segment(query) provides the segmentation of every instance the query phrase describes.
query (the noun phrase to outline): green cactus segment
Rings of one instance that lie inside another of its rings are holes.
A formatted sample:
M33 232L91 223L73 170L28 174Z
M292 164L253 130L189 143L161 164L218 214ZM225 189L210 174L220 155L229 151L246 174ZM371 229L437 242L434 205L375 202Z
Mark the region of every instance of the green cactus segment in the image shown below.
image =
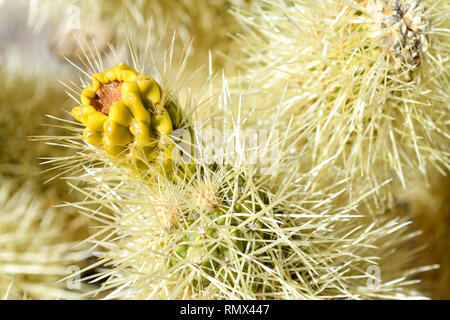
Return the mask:
M263 248L267 240L272 239L276 236L265 230L263 224L260 219L253 217L261 210L261 206L254 206L252 199L248 196L243 198L230 208L226 201L209 214L204 214L199 217L195 215L193 219L188 219L186 223L171 231L175 234L181 234L181 238L171 248L168 265L175 273L178 267L184 268L187 264L198 270L197 277L192 280L193 287L199 291L212 284L211 279L215 279L225 285L233 286L242 272L251 272L253 263L271 264L270 260L265 257L265 253L258 254L258 250ZM252 281L252 292L266 292L270 286L259 278ZM266 195L262 192L258 192L258 198L267 200ZM221 195L221 199L232 197L232 193L225 195Z
M174 169L174 164L172 160L172 152L174 148L174 144L170 137L174 130L181 128L184 119L182 112L173 99L163 99L162 89L157 82L148 75L140 74L128 65L120 63L105 72L94 74L92 78L92 84L87 86L81 93L81 105L74 108L71 113L75 118L86 126L83 135L84 140L90 144L104 149L115 159L134 168L147 169L149 165L166 174L170 174Z

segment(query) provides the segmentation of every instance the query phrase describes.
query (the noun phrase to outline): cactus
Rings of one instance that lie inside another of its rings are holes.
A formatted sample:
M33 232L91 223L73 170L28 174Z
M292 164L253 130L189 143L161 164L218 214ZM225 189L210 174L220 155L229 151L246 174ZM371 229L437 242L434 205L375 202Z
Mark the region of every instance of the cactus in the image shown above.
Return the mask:
M267 112L269 121L285 88L281 118L287 123L292 119L294 126L304 128L304 138L297 144L300 151L306 145L310 155L310 163L304 162L306 169L335 155L337 165L347 172L347 176L355 183L363 177L374 186L394 177L405 186L408 173L417 170L426 176L428 168L435 167L442 171L449 167L448 140L448 117L450 97L448 89L449 63L450 7L447 1L385 0L324 1L266 1L248 11L237 6L233 12L245 31L238 37L238 43L246 57L238 62L254 94L253 104L259 105L260 112ZM383 188L378 195L380 199L390 195L382 195Z
M423 298L414 285L417 270L413 272L415 252L408 247L414 234L408 230L409 222L387 213L375 222L367 215L358 214L358 204L349 204L342 200L342 194L346 192L345 180L336 181L327 189L316 190L309 182L311 173L294 182L288 173L280 173L264 178L248 166L196 163L193 176L179 183L160 175L157 183L148 184L131 173L127 167L114 165L106 157L104 165L88 168L71 179L87 187L74 187L85 195L85 201L76 204L84 215L103 222L103 226L91 239L99 245L99 260L107 269L96 273L98 279L108 278L95 293L106 292L105 298L120 299L282 299ZM367 286L372 279L371 267L380 267L383 281L377 286Z
M442 186L448 180L449 156L449 131L448 120L450 96L448 88L449 68L450 5L447 1L386 0L322 1L262 1L250 9L234 7L234 15L245 31L236 38L245 58L236 64L244 69L242 73L253 93L252 104L259 105L259 113L266 111L268 121L272 121L276 103L283 97L282 116L286 124L292 121L294 127L302 128L302 136L292 154L307 151L301 166L308 168L333 157L335 165L342 169L349 179L349 190L355 190L367 185L380 186L380 182L394 180L394 184L380 187L366 203L371 213L384 213L401 201L413 209L405 213L394 211L412 218L415 228L424 230L424 235L416 242L429 248L421 254L421 261L440 264L442 268L424 276L426 287L433 297L443 297L448 290L446 279L449 261L444 244L448 234L444 202L442 211L434 207L439 203L440 192L433 191L434 198L425 200L432 207L421 212L415 208L423 206L422 197L429 192L424 190L428 179L437 173L441 174ZM326 169L318 175L319 180L329 175ZM421 196L409 196L417 187Z
M101 222L100 230L90 239L99 245L98 262L84 270L93 269L101 263L106 270L96 272L96 279L107 279L95 293L106 292L106 298L239 299L278 299L405 298L422 297L413 285L417 270L410 270L416 251L402 250L414 235L407 230L409 222L393 217L390 213L375 221L368 215L360 214L360 201L348 203L346 181L337 170L331 175L326 186L311 182L318 169L299 175L291 175L300 169L298 163L288 155L293 144L285 139L271 140L260 146L260 154L267 154L273 143L280 143L281 154L277 157L278 169L264 176L259 165L251 162L247 153L239 154L239 159L226 163L217 159L211 162L204 157L209 145L201 140L193 139L191 171L179 174L175 180L167 170L159 171L150 182L146 177L148 170L132 171L129 164L116 161L121 154L108 151L103 141L108 132L106 123L122 123L125 133L117 138L123 139L124 154L128 154L131 143L143 149L147 142L130 129L130 123L142 121L152 138L159 131L152 121L154 115L151 110L165 106L159 99L146 98L148 92L140 88L137 82L140 76L135 70L143 70L143 66L135 65L133 69L124 64L117 64L114 68L95 72L92 83L81 90L82 107L75 107L71 113L84 125L82 129L68 127L75 135L64 137L65 145L77 149L78 165L69 177L73 187L85 197L84 201L74 204L83 214ZM219 100L214 95L204 99L217 110L223 110L220 119L198 112L195 118L192 111L205 105L200 102L177 103L178 108L193 117L184 117L186 128L191 128L193 120L201 120L218 130L234 128L230 136L239 136L239 130L249 124L240 114L229 114L234 103L225 82ZM155 79L158 72L170 83L171 67L152 60L153 71L144 79ZM367 282L373 278L369 267L376 267L378 262L383 274L383 282L377 286L368 286ZM152 88L158 88L158 92L169 92L174 101L178 101L179 91L169 89L163 82L159 87L151 80ZM104 136L95 141L82 134L82 130L92 130ZM72 166L75 161L71 157L59 160L59 166ZM357 196L363 200L372 191L361 188ZM150 157L140 159L151 169L154 165ZM174 127L170 125L159 132L168 136ZM132 91L134 100L130 103L122 96ZM290 128L293 135L301 134L299 129ZM172 61L169 49L164 61ZM197 138L200 128L196 128L192 133ZM121 114L114 110L118 105L122 109ZM119 90L117 80L124 81ZM126 87L127 80L136 81ZM102 65L101 61L90 65Z
M78 102L70 112L76 121L57 115L62 121L50 128L36 127L35 121L45 113L53 114L66 101L47 79L57 78L43 69L27 78L30 69L11 71L6 60L2 67L0 137L0 238L0 297L45 299L86 297L86 289L97 297L151 299L389 299L426 298L434 276L442 277L442 294L447 293L448 264L445 192L446 181L440 176L431 202L422 188L391 194L384 181L394 176L403 187L416 183L408 177L412 167L427 175L431 166L442 174L449 168L448 137L449 4L442 0L357 0L173 1L74 1L69 5L41 0L36 8L30 1L30 21L36 27L50 15L58 25L53 51L83 64L81 86L67 81L68 94ZM201 129L227 130L226 142L251 126L282 130L282 139L272 138L256 150L248 148L251 138L243 138L235 149L239 159L224 160L219 156L207 159L211 145L201 139ZM22 180L36 180L36 159L47 153L44 164L52 164L77 192L69 195L54 179L39 191ZM280 146L275 168L268 176L261 164L252 162L252 154L267 154L274 143ZM80 291L63 286L72 265L83 267L76 275L101 284L100 288L83 285ZM209 81L202 87L182 73L206 75L196 68L209 59ZM222 75L222 86L217 86L212 66L234 60ZM80 26L63 23L69 10L80 10ZM239 27L223 14L233 3ZM239 78L231 80L224 76L236 67L244 71ZM27 143L27 136L38 134L49 143ZM87 234L85 216L97 226L95 234ZM119 48L108 56L113 63L105 64L109 41ZM97 260L91 262L86 243L92 242ZM160 38L175 28L181 38ZM413 222L409 221L409 207L400 205L403 199L411 203ZM427 252L420 251L424 242L435 242ZM195 35L194 49L182 46ZM94 39L90 42L71 37L69 33ZM436 268L437 261L445 270L419 274ZM121 52L127 45L131 51L127 60ZM190 160L180 162L180 148ZM213 59L210 51L228 53ZM189 134L187 139L177 137L178 130ZM50 206L65 201L65 209ZM158 45L170 45L167 51L159 50ZM205 124L204 129L193 124L198 120ZM173 62L182 50L178 66ZM424 211L421 203L433 203ZM422 228L426 237L416 238ZM127 28L126 42L120 37ZM230 38L228 32L242 31ZM66 147L66 154L54 147ZM425 282L419 288L419 275ZM234 59L243 53L245 60ZM73 210L82 214L72 217Z
M113 68L104 68L103 51L91 45L81 52L89 59L80 70L90 78L79 85L66 85L79 104L70 112L79 123L65 119L62 125L72 134L52 138L76 154L51 159L84 199L70 205L100 224L98 232L88 238L98 249L98 261L85 268L102 286L92 292L109 298L282 299L373 299L426 298L418 286L418 273L436 266L418 267L415 259L420 247L411 248L418 233L411 231L411 222L403 218L401 210L386 203L380 191L393 170L405 185L405 169L417 166L425 174L427 165L448 167L446 119L448 93L445 87L448 67L447 22L448 6L440 1L434 6L425 1L280 1L257 2L255 7L236 7L235 15L244 26L239 45L249 58L236 64L246 68L242 79L248 88L228 86L226 76L216 98L213 86L196 93L195 98L214 91L202 102L193 100L188 85L195 85L190 79L181 85L176 81L183 78L178 71L189 65L182 56L179 66L173 66L174 38L163 63L147 62L151 51L160 54L152 38L143 47L129 38L142 38L142 22L127 40L131 53L131 63L113 52ZM199 133L192 126L197 119L219 130L234 128L232 136L251 123L260 127L284 128L279 169L267 177L243 155L233 163L199 161L194 155L207 153L208 147L193 139L188 140L190 161L187 166L173 158L177 143L173 131L187 127L192 139ZM120 20L123 14L116 11L119 1L108 7L93 5L91 12L100 22L102 14ZM378 216L367 204L369 198L377 203ZM138 21L149 13L143 10L133 17ZM121 47L124 42L115 35L114 41ZM381 277L373 275L372 270L380 270ZM249 105L257 108L246 114ZM194 55L204 63L204 55Z

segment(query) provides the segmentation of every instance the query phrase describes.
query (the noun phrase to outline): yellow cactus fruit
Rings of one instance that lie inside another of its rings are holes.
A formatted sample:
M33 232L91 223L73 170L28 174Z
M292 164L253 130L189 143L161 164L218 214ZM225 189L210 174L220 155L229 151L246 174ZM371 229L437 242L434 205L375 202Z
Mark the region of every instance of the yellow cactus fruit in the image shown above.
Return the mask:
M86 125L87 125L89 116L92 114L96 113L96 109L91 106L87 105L88 106L82 106L80 115L80 119L79 121Z
M108 138L114 145L125 146L133 140L133 138L132 134L127 127L121 125L116 122L115 122L110 119L106 120L103 127L104 131L104 133Z
M148 164L154 164L157 170L166 174L173 171L172 153L174 145L170 137L174 130L180 126L183 121L183 115L176 103L170 99L163 99L163 93L159 84L152 78L145 74L140 74L130 66L120 63L110 69L92 75L92 84L86 86L81 93L81 105L72 109L72 114L74 118L86 126L83 136L84 140L90 144L101 147L121 163L126 163L133 167L148 167ZM163 105L161 101L166 101Z
M158 84L152 79L145 78L142 78L138 79L137 84L139 87L143 99L146 103L151 104L155 106L160 103L161 99L161 90Z
M78 121L81 122L82 111L82 107L84 106L78 106L74 108L73 108L71 112L72 116Z
M132 80L133 82L136 80L137 74L134 70L120 70L118 73L118 80L123 81L131 82Z
M144 147L150 146L155 144L155 141L151 132L150 131L150 127L146 122L134 120L132 124L129 128L131 132L135 137L138 144Z
M113 121L124 126L129 126L131 122L132 116L128 109L122 101L118 101L111 107L109 115L109 118Z
M150 117L151 119L150 113L148 109L148 107L145 107L141 100L140 95L134 92L131 92L127 93L124 99L124 103L129 109L133 115L134 118L139 121L143 121L147 123L150 123Z
M123 154L125 147L115 144L115 141L113 141L106 135L104 135L103 138L103 146L106 151L111 155L114 156L118 156L119 154Z
M96 131L101 131L105 122L107 118L107 116L101 113L96 112L91 114L90 115L87 120L87 126L93 130Z
M108 83L107 79L106 78L105 73L96 73L98 74L94 74L92 78L93 82L96 80L97 81L102 84L104 84Z
M160 136L162 136L173 133L172 132L172 123L171 118L168 112L164 109L161 113L153 116L151 121L152 125L152 126Z
M83 133L83 138L89 143L96 146L100 146L102 143L102 135L99 133L92 130L86 127Z

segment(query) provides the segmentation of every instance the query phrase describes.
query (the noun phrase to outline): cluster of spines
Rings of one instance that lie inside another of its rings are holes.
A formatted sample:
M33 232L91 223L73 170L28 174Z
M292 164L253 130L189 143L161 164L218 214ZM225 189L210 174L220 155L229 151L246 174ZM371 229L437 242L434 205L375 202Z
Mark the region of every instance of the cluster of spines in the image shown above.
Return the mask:
M441 171L449 166L448 141L448 127L445 123L449 98L447 91L449 61L446 57L449 51L448 39L450 35L449 20L450 8L442 1L350 1L331 1L268 1L251 9L235 8L234 14L245 30L236 37L246 55L238 64L245 69L243 78L247 80L253 96L252 104L257 104L261 112L273 113L284 92L280 118L304 129L304 136L297 149L307 147L314 165L333 157L354 183L362 177L367 178L365 182L377 186L393 177L399 179L405 186L409 168L419 171L426 176L428 167L439 167Z
M387 214L375 223L369 218L356 213L354 209L337 201L345 185L345 180L330 186L334 193L327 194L328 190L314 191L307 182L308 174L296 185L287 186L289 178L284 179L287 189L280 188L270 181L258 182L258 177L250 174L248 169L205 165L197 165L196 173L186 181L174 184L161 176L158 184L144 184L119 167L88 171L83 177L73 177L77 181L86 181L91 187L84 190L76 188L87 196L80 208L84 214L105 223L93 238L98 245L99 262L108 268L94 276L106 280L97 292L108 291L107 298L125 298L148 299L154 298L247 299L259 299L396 298L421 297L414 289L416 270L410 269L415 252L404 247L414 234L408 232L408 223ZM374 277L368 270L379 267L383 276L378 286L371 287L366 284ZM102 207L112 208L112 213L99 209ZM405 270L411 270L410 276L406 276ZM199 202L199 197L209 194ZM119 182L116 177L123 176Z

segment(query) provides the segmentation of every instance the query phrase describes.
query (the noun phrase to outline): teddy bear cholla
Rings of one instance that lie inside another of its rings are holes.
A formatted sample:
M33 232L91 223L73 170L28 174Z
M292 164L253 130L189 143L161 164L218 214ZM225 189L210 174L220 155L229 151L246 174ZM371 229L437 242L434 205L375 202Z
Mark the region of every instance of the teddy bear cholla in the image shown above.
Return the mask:
M422 1L416 0L367 0L365 5L372 18L377 27L373 34L374 38L382 38L383 47L387 49L388 60L392 67L392 72L405 74L419 65L421 53L426 52L428 47L428 42L424 33L428 26L427 20L425 18L425 9Z

